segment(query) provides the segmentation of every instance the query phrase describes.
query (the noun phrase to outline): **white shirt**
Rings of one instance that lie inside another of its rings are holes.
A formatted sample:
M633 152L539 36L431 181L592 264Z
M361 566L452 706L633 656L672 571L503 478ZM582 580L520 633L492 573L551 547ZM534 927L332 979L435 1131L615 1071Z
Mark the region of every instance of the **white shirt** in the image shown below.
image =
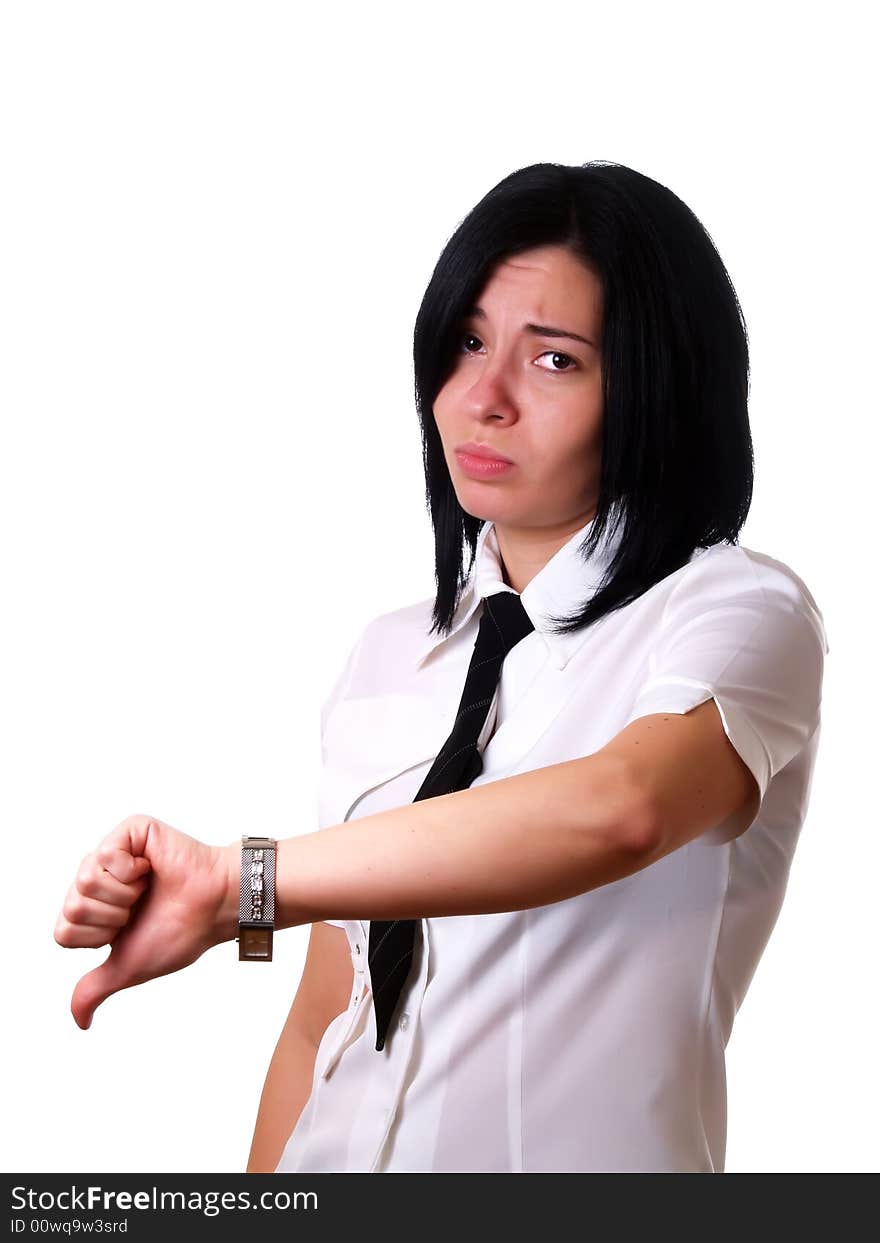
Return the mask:
M383 1051L378 1050L367 960L369 922L342 919L352 955L353 985L349 1007L329 1024L317 1052L312 1092L276 1167L279 1172L721 1172L724 1166L726 1135L725 1049L735 1016L780 911L795 846L805 816L818 741L824 655L829 651L821 613L804 583L786 565L744 547L721 544L696 551L687 563L626 606L572 635L549 632L544 615L569 613L595 591L614 544L607 538L588 566L579 553L588 523L557 552L520 594L535 629L508 654L482 741L484 767L473 786L593 753L639 716L659 712L683 713L714 696L728 736L756 778L762 799L756 817L741 836L725 822L634 874L561 902L527 910L421 920L412 970ZM448 637L429 635L433 598L383 615L366 625L322 712L323 769L319 797L320 828L412 802L451 727L476 636L482 597L506 587L492 522L480 528L475 566Z

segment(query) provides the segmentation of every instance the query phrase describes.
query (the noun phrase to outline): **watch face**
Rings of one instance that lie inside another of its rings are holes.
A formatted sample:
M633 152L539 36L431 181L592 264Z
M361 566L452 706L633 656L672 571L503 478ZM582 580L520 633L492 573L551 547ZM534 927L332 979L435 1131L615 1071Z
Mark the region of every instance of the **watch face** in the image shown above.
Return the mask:
M249 928L245 927L240 930L240 937L239 942L240 950L239 959L272 961L272 929Z

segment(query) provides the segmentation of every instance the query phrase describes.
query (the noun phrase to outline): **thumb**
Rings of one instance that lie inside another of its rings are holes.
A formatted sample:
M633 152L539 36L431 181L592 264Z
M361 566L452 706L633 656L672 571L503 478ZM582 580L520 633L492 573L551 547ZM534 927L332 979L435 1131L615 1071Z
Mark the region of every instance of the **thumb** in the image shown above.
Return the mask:
M128 986L132 982L124 978L119 966L119 961L112 950L107 959L95 969L89 972L80 979L75 987L71 1000L71 1012L76 1023L83 1030L90 1028L95 1010L110 996Z

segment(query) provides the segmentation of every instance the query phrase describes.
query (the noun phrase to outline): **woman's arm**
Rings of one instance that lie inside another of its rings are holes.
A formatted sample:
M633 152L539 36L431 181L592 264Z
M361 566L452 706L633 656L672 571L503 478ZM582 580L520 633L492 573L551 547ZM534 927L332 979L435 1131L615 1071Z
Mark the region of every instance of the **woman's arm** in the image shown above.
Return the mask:
M388 919L488 913L548 905L634 873L724 819L753 798L755 781L726 736L713 700L682 714L656 714L637 719L597 753L279 841L276 860L276 928L332 919ZM79 981L70 1004L78 1025L89 1027L95 1008L114 992L190 964L207 949L238 934L241 841L225 847L210 847L150 817L134 815L120 824L83 863L56 925L55 939L64 947L114 945L107 960Z
M276 853L275 927L279 929L329 918L382 920L510 911L552 903L629 874L638 867L637 858L646 849L652 830L649 811L623 757L598 754L395 808L278 842ZM226 927L229 935L236 936L239 905L240 844L224 847L228 880Z
M272 1173L310 1095L317 1049L330 1022L347 1008L351 991L353 974L348 940L343 930L324 923L316 923L312 927L305 965L298 989L271 1060L260 1101L246 1173Z
M276 858L276 927L327 918L383 920L512 911L555 903L632 874L748 805L740 827L745 827L757 809L755 780L727 737L715 703L710 699L685 714L652 714L633 721L604 748L591 755L388 810L278 843ZM229 885L225 910L238 920L240 843L225 849Z

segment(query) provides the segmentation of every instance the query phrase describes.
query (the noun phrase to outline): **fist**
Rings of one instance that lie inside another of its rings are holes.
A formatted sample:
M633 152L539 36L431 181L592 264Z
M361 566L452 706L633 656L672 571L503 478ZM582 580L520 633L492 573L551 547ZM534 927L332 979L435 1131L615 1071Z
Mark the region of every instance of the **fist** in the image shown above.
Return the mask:
M90 1028L95 1009L113 993L190 965L211 946L236 936L238 907L237 849L212 847L182 833L152 817L134 815L123 821L83 860L64 901L54 932L56 943L67 948L111 946L109 955L101 965L78 980L71 1001L71 1012L80 1029Z

